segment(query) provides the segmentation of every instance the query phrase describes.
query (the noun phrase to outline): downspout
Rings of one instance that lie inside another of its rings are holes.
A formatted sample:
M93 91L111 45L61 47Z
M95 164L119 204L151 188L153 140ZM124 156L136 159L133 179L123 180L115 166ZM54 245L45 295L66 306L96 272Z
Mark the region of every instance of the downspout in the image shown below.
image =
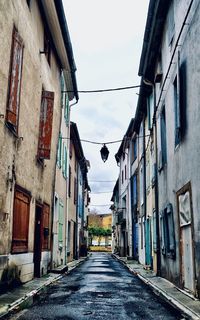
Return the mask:
M155 175L155 200L156 220L156 244L157 264L157 271L156 275L159 276L161 275L161 263L160 244L160 234L159 236L160 230L159 211L159 197L158 176L158 155L157 136L157 127L156 114L153 118L154 134L155 140L154 138L155 148L155 161L154 165ZM154 86L154 111L156 107L156 95L155 84Z
M56 175L57 158L57 154L59 139L60 130L61 126L62 118L62 108L60 108L61 103L61 99L60 98L60 103L59 107L61 112L60 111L59 128L57 140L56 147L56 154L54 166L53 172L54 171L52 187L51 204L51 227L50 234L51 238L50 241L51 259L51 268L54 268L53 263L53 244L54 246L53 240L54 242L53 235L53 228L54 218L54 214L55 202L54 204L55 193Z
M75 253L75 258L77 261L79 257L78 250L78 238L79 240L78 231L78 224L79 208L79 195L78 190L79 192L78 188L79 182L80 165L79 163L77 170L76 191L77 198L76 201L76 230L75 245L76 255Z
M68 221L69 203L69 196L68 192L69 188L69 175L68 177L69 171L69 158L70 140L70 123L71 107L77 104L78 102L78 100L75 101L75 102L70 105L69 106L69 121L68 128L67 151L68 149L67 156L67 180L66 197L67 201L66 206L66 212L65 227L65 240L64 238L65 244L65 249L66 247L65 254L65 264L67 264L67 256L68 240L68 236L67 238L68 232Z
M143 188L144 204L144 212L145 222L146 220L147 215L146 210L146 206L147 208L146 203L146 148L145 141L146 143L145 138L145 117L143 120L143 168L144 166L143 171Z

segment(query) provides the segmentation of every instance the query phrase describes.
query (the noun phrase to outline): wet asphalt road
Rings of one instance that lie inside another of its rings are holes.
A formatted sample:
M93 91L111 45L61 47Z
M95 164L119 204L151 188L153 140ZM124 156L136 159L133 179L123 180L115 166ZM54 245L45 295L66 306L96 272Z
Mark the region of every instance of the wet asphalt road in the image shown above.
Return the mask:
M46 293L40 295L38 301L30 309L24 310L9 319L28 320L58 319L69 320L117 320L140 319L169 319L169 320L182 318L178 313L169 306L161 301L152 291L135 276L130 273L126 268L108 254L104 253L93 253L91 257L69 275L64 277L57 282L51 285Z

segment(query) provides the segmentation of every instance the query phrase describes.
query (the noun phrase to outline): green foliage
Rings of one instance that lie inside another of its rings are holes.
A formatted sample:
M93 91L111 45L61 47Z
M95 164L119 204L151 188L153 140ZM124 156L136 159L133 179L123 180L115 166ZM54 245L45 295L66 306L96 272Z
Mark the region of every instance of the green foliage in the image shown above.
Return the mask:
M89 236L93 237L94 236L100 237L101 236L111 236L111 232L112 233L111 229L107 229L102 227L99 227L93 226L88 228Z

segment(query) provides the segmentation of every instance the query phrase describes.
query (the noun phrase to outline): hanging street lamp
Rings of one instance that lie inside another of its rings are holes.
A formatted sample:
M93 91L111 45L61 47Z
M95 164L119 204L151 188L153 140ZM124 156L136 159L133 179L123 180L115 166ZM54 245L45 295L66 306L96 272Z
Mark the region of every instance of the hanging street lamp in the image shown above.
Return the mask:
M101 155L101 157L104 162L108 159L109 151L105 144L104 144L100 151Z

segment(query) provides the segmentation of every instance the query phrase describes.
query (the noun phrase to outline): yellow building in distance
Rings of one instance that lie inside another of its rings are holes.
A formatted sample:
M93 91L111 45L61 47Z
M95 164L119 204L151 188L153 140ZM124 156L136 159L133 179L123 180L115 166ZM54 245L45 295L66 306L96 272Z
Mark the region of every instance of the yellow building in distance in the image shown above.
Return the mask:
M96 214L89 214L88 216L88 220L89 246L89 250L94 251L111 251L112 235L112 214L99 214L101 215L94 213Z

